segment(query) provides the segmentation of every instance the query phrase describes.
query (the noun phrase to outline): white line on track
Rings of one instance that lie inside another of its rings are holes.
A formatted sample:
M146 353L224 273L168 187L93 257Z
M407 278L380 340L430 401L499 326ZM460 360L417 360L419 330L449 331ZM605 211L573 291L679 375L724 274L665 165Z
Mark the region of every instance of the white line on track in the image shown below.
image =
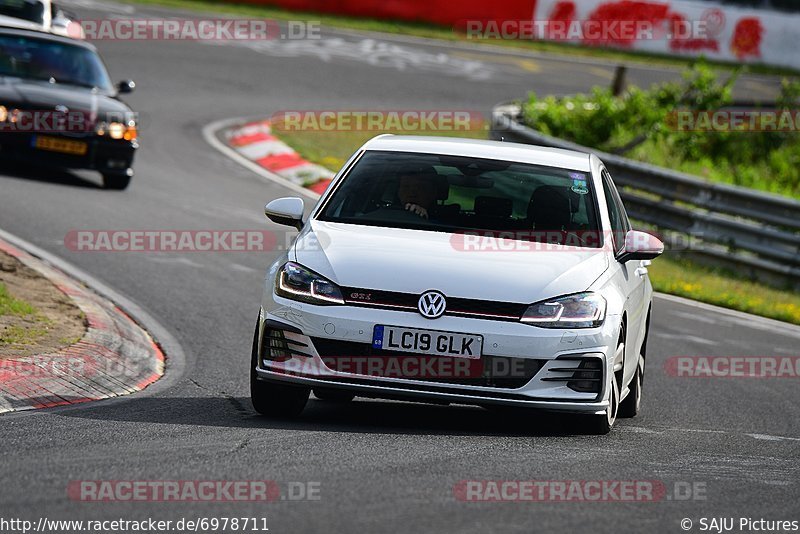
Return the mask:
M655 298L672 302L700 309L711 312L737 320L746 321L748 327L771 331L778 334L794 337L800 339L800 326L738 311L695 301L681 297L660 293L655 293Z
M643 434L686 433L724 435L731 435L746 436L757 440L774 442L785 441L795 441L800 442L800 437L777 436L768 434L744 432L735 432L723 430L709 429L698 429L674 427L654 427L650 428L638 426L629 426L625 424L615 427L616 431L630 432Z

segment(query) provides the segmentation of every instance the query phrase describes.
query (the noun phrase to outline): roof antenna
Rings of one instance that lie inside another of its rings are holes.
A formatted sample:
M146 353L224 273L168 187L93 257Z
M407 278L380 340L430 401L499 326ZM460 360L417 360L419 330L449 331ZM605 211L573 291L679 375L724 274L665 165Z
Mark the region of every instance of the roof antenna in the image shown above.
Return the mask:
M504 136L501 136L500 138L500 142L504 142Z

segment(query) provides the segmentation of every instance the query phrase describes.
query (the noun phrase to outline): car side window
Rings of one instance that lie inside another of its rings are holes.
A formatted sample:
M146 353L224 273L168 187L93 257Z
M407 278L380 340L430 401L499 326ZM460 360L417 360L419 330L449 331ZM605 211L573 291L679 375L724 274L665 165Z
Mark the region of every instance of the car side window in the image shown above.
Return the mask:
M604 168L602 172L604 195L608 209L612 232L612 237L615 252L619 253L624 246L626 232L631 229L629 221L622 202L610 176Z

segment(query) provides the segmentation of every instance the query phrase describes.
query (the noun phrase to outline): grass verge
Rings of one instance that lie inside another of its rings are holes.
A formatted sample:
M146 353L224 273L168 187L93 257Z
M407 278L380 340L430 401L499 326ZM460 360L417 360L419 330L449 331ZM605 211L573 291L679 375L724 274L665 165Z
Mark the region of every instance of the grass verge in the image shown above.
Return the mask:
M270 6L203 0L123 0L123 3L140 4L207 12L213 12L279 20L318 20L322 24L336 28L378 32L476 44L487 44L528 51L622 62L675 67L686 67L692 60L645 52L634 52L532 40L476 39L468 39L464 34L454 31L450 28L422 22L391 21L321 13L294 11ZM800 72L792 69L762 65L751 65L747 67L748 72L770 75L796 75ZM741 67L738 64L714 61L709 61L710 65L726 70Z
M416 131L412 132L352 131L325 132L296 130L290 131L284 131L273 129L273 133L307 160L327 168L335 172L339 170L354 152L367 141L383 133L390 133L398 135L425 135L484 139L488 138L488 124L478 129L454 131Z
M667 255L656 260L649 269L651 281L657 291L680 296L703 302L800 325L800 294L789 291L783 291L737 277L734 273L702 266L687 260ZM341 167L354 151L371 138L383 132L317 132L299 131L285 132L272 132L308 160L321 165L335 172ZM475 138L487 138L485 129L459 132L450 132L451 136ZM400 134L404 132L391 132Z
M725 271L702 266L685 259L667 256L656 259L648 270L654 289L661 292L680 296L703 302L800 325L800 294L789 291L784 291L739 278Z
M36 308L27 302L17 299L10 295L4 283L0 282L0 317L7 316L13 316L21 319L20 324L10 324L0 330L0 347L7 345L31 345L36 343L47 334L46 325L50 323L47 318L40 314Z
M33 306L26 302L18 299L16 299L9 294L6 286L0 281L0 316L5 315L25 316L35 314L36 310Z

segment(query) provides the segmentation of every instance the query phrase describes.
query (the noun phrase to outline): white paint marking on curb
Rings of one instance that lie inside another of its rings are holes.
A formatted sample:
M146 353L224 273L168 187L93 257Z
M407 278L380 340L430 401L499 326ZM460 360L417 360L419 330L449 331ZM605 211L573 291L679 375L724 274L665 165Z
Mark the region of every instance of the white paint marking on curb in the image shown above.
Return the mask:
M277 140L267 140L253 143L239 147L235 147L235 150L243 156L251 160L257 160L269 156L295 153L289 146L282 142Z
M9 418L84 409L104 405L109 405L139 398L153 396L175 385L187 369L187 358L182 347L175 337L148 312L142 307L93 276L74 265L43 249L0 228L0 238L20 249L48 263L89 288L102 297L112 302L144 329L161 347L166 359L164 375L145 389L130 395L77 404L54 407L46 410L31 410L4 414L2 418Z
M310 190L295 184L274 173L267 170L244 157L235 150L227 146L217 138L217 132L223 129L233 127L247 122L247 119L239 118L232 118L213 122L205 126L201 132L206 142L223 154L250 170L265 180L279 185L316 201L319 199L320 195Z

